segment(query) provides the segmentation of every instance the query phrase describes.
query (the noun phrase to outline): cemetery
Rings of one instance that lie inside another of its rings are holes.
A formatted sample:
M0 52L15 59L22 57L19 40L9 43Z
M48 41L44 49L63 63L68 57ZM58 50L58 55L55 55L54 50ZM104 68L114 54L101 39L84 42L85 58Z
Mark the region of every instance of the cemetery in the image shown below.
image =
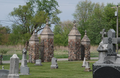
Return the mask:
M95 3L91 3L93 2L87 0L83 1L81 1L77 4L75 13L73 15L75 19L74 21L61 22L57 14L61 13L61 12L57 7L59 6L57 1L55 0L39 0L31 1L33 0L28 0L25 5L21 5L17 8L13 8L15 9L9 14L14 19L12 27L12 31L8 28L2 27L4 28L0 27L0 63L0 78L120 78L120 54L119 50L120 46L120 41L118 23L118 9L119 6L114 7L116 5L111 4L107 4L105 7L103 4ZM115 16L117 16L117 26L115 26L116 17ZM116 13L117 15L113 16L114 11ZM112 13L107 15L108 11ZM52 28L53 24L55 25L53 30ZM116 10L111 8L117 8L117 11ZM4 37L6 38L1 38Z
M16 55L18 54L13 54L10 58L10 64L3 64L1 60L1 64L5 66L0 67L2 68L0 71L1 72L0 77L3 78L33 78L31 77L37 78L41 78L48 77L53 78L53 77L57 78L58 77L63 78L68 77L73 78L78 78L80 77L85 78L89 77L90 78L114 78L112 77L119 78L120 76L120 62L120 58L115 51L116 51L115 45L116 43L120 43L120 38L118 37L117 39L115 36L115 31L112 29L111 29L107 32L106 33L104 28L100 33L101 35L102 33L102 39L97 49L96 49L99 53L99 57L98 61L91 60L90 57L90 40L87 35L87 33L85 30L85 34L82 40L81 39L81 35L79 31L78 31L76 27L76 23L74 20L74 25L68 36L68 60L62 61L64 60L58 61L57 62L57 58L54 57L54 47L53 43L54 35L48 25L48 19L45 27L41 33L41 41L39 44L39 40L35 31L34 32L32 36L30 37L29 42L29 53L28 62L27 59L27 51L24 47L21 53L22 55L21 63L18 61L20 61L18 56ZM107 37L104 36L107 35ZM109 72L106 71L109 70Z

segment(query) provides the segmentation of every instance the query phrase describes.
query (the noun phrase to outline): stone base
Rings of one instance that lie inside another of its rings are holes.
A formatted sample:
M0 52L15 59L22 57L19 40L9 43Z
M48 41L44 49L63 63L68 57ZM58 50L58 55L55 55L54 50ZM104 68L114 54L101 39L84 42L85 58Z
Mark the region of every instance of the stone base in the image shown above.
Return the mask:
M35 66L44 66L41 64L35 64Z
M85 71L90 72L91 71L90 68L85 68Z
M29 67L22 67L21 65L20 70L20 75L29 75Z
M19 74L10 74L9 73L8 78L19 78Z
M58 65L51 65L51 69L58 69Z

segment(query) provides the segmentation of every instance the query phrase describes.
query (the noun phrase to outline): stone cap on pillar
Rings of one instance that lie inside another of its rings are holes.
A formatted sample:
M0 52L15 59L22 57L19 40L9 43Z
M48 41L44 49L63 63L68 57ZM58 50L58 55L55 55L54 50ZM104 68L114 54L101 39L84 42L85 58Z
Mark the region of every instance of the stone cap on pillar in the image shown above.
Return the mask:
M87 31L85 29L85 34L81 41L84 42L90 42L90 40L87 35Z
M68 35L69 36L81 36L81 35L77 28L76 27L76 21L72 22L74 23L74 25L72 29Z
M39 41L38 36L37 38L37 33L34 31L32 35L29 40L30 41Z
M54 35L54 34L51 30L48 25L48 21L50 20L46 19L47 23L46 21L46 25L40 35Z

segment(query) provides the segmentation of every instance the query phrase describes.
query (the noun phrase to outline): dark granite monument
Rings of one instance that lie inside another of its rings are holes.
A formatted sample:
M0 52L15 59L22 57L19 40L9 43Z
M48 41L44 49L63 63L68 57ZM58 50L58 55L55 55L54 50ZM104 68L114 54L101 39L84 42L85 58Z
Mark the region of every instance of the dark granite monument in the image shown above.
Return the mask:
M120 43L120 38L115 38L115 31L112 29L111 29L107 32L107 36L108 37L104 37L104 36L106 33L105 31L104 33L104 29L102 33L101 31L102 37L103 37L101 42L99 46L98 47L97 51L99 52L99 60L93 64L93 78L120 78L120 57L118 56L117 56L116 52L116 48L115 44Z

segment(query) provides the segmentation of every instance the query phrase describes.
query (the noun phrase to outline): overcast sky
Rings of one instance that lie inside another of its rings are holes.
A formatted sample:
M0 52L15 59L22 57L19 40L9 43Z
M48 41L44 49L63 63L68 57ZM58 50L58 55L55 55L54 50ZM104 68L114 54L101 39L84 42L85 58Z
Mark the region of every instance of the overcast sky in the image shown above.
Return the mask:
M0 24L4 25L4 26L8 25L6 26L11 26L11 24L13 23L9 22L8 15L12 10L13 12L13 8L15 7L18 7L20 5L25 5L25 1L27 0L0 0ZM58 3L59 4L59 8L58 9L62 11L62 13L58 15L60 17L61 21L74 20L74 18L72 14L76 11L75 10L76 6L79 1L85 1L83 0L56 0ZM108 3L114 3L116 6L120 1L120 0L90 0L93 2L98 3L96 2L100 3L104 3L106 5Z

